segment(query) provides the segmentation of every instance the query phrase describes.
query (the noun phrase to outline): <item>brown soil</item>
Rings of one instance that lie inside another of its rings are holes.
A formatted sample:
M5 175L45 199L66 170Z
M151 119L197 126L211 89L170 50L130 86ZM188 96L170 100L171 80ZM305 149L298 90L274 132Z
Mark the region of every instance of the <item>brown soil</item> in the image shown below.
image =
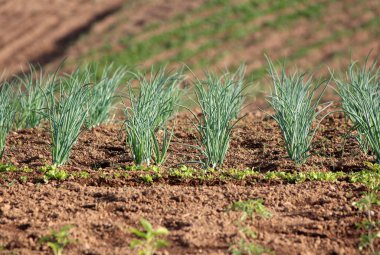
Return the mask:
M146 37L150 37L156 35L174 27L169 26L166 21L181 14L184 14L193 10L205 3L205 0L195 0L191 1L173 0L169 1L161 0L146 0L138 2L132 2L124 0L126 6L113 15L110 15L105 19L94 24L88 32L88 34L68 47L63 55L70 60L75 60L74 66L78 65L77 61L91 50L98 50L106 44L111 45L113 51L120 51L124 49L119 45L120 39L126 36L136 37L136 41L142 40L146 40ZM54 69L62 61L60 56L50 63L47 68ZM145 33L141 33L145 28L151 25L156 25L159 24L158 28L151 32ZM68 68L73 68L70 64ZM206 13L202 15L208 15Z
M247 186L228 184L217 186L156 185L150 186L112 188L81 185L75 182L65 182L61 184L33 185L17 185L0 188L1 235L0 240L7 251L14 251L20 254L49 254L38 241L41 236L49 234L49 229L57 229L67 224L73 225L72 237L78 241L71 243L64 254L133 254L128 247L129 241L133 238L128 232L129 227L138 227L138 221L142 216L156 225L166 226L170 231L169 238L171 245L166 254L226 254L237 233L234 223L240 214L226 210L234 201L261 198L265 200L266 207L272 212L273 218L266 220L256 220L250 223L258 233L258 242L272 249L278 254L358 254L357 248L360 232L355 227L355 223L361 218L351 205L357 199L361 189L355 185L344 183L335 184L319 183L306 183L294 185L274 184L259 184Z
M277 181L243 181L221 180L198 181L178 180L168 177L167 171L178 164L197 159L196 152L184 144L195 144L195 134L186 117L180 115L175 126L175 139L169 152L169 157L163 168L163 177L152 184L143 184L137 177L140 173L128 172L129 176L114 177L115 172L128 173L117 168L132 164L130 153L125 146L123 130L117 125L110 125L83 132L73 151L70 164L65 167L70 174L84 169L91 174L89 178L69 178L66 182L51 181L47 184L42 183L42 175L38 170L31 173L14 172L2 173L0 180L0 243L4 248L4 254L14 251L18 254L48 254L48 249L37 241L40 237L49 233L50 229L57 229L67 224L73 225L72 238L78 240L69 245L65 254L134 254L127 247L133 236L127 231L132 226L137 228L140 217L146 218L156 226L166 226L170 231L169 239L172 245L162 254L227 254L229 246L236 238L237 230L234 224L240 214L226 209L235 201L262 198L266 206L273 214L273 218L252 220L248 223L258 234L257 242L280 254L359 254L358 245L361 232L354 226L362 217L351 204L361 196L363 186L342 181L335 183L309 182L294 184ZM362 154L357 143L351 138L344 139L350 127L344 120L342 114L337 113L325 119L314 141L312 155L304 166L297 168L286 157L280 132L273 120L258 112L247 116L237 127L233 134L230 149L224 167L241 169L249 167L264 172L269 170L298 171L316 170L349 172L363 168L363 162L372 159ZM49 162L49 134L42 128L13 132L9 137L3 161L20 166L25 165L35 169ZM25 183L20 180L21 175L29 177Z
M239 169L252 168L262 171L276 170L295 171L294 165L286 156L286 152L280 131L273 119L261 112L248 114L237 126L233 133L229 151L224 164L222 168L235 168ZM361 153L360 148L354 138L347 137L350 128L342 113L337 113L332 116L327 117L322 123L314 141L314 146L307 164L297 170L305 171L315 169L326 171L357 170L363 167L363 162L372 159ZM67 166L77 169L115 168L133 164L130 152L126 148L125 133L121 125L109 125L97 127L91 130L84 131L79 138L78 143L74 146L70 162ZM38 129L22 130L10 133L7 143L7 147L3 157L4 161L20 166L27 165L33 167L42 166L47 163L51 163L49 148L49 132L43 128ZM167 162L161 167L168 169L192 161L199 160L197 151L188 145L197 145L196 133L188 117L182 114L176 120L173 144L169 149Z
M90 28L92 24L110 14L121 8L123 3L122 0L109 0L93 1L89 0L75 1L70 2L58 0L51 1L47 0L32 1L14 0L5 0L0 3L0 40L0 69L7 75L19 72L22 68L26 69L28 63L35 63L44 64L50 61L54 56L61 55L69 45L71 41Z

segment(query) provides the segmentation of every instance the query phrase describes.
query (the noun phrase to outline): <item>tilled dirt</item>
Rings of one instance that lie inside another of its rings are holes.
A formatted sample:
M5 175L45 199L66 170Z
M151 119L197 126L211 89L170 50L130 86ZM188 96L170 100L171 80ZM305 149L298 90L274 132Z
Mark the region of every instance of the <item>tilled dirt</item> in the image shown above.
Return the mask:
M161 0L148 0L132 2L133 1L123 0L129 4L113 15L110 15L105 19L94 24L85 36L74 42L69 46L61 56L58 56L45 67L49 70L55 70L62 60L62 56L67 57L67 63L65 63L64 70L70 72L79 65L82 61L86 61L86 57L91 51L95 53L91 61L97 61L97 57L101 55L103 51L121 52L125 50L125 46L120 44L123 38L136 38L136 42L139 41L150 40L150 37L175 28L170 22L171 19L190 13L208 2L204 0L194 0L190 1L174 0L169 1ZM153 58L138 64L141 69L151 64L155 64L157 60L163 57L169 57L171 53L164 51ZM146 27L158 24L158 27L152 31L145 32ZM196 13L193 18L199 17ZM207 16L207 12L201 16Z
M170 230L169 240L172 246L166 249L167 254L226 254L237 233L234 222L240 217L239 213L227 210L234 201L261 198L273 215L270 219L253 219L249 224L258 234L257 242L273 250L278 254L359 254L357 249L360 232L354 225L361 218L351 204L356 200L361 189L352 184L306 183L296 185L282 184L243 186L228 184L220 186L181 186L160 185L116 188L83 186L75 182L65 182L61 184L33 185L17 185L0 188L0 224L1 228L0 241L6 251L10 250L22 254L50 254L38 241L41 236L49 234L49 229L58 229L64 225L70 224L74 226L71 237L76 240L69 245L65 254L135 254L127 247L133 236L127 231L131 227L138 227L138 222L141 217L148 219L154 226L163 225Z
M71 1L53 0L55 1L45 0L28 1L18 0L4 0L0 2L0 65L1 73L8 75L16 73L23 69L26 70L28 63L35 63L44 64L50 61L52 57L62 54L69 45L71 41L89 29L93 23L98 21L121 8L123 4L123 0L101 0L95 1L89 0Z
M115 171L133 176L133 172L122 170L126 165L132 165L132 159L125 145L124 129L117 125L105 125L82 133L72 153L70 163L65 167L69 174L86 170L91 176L84 178L70 178L65 181L50 181L46 184L38 171L30 173L18 172L2 173L0 180L0 244L3 249L0 254L8 254L12 251L18 254L49 254L49 250L37 240L67 224L72 225L71 236L74 241L65 249L65 254L135 254L128 246L133 237L129 231L130 227L138 227L139 218L145 217L156 226L163 226L169 229L170 247L162 250L162 254L228 254L230 247L237 237L236 222L241 214L227 210L237 200L261 199L274 216L268 219L256 218L248 221L249 226L257 233L257 243L269 248L277 254L360 254L358 248L361 231L354 225L364 218L351 204L358 200L364 190L362 185L340 181L335 183L309 182L294 184L278 181L234 181L230 180L198 181L175 180L167 177L149 184L144 183L135 178L116 176ZM304 166L296 168L286 157L280 131L273 120L259 112L248 115L237 127L233 133L230 150L223 168L253 168L259 171L340 171L349 172L362 169L364 161L371 161L372 157L364 156L355 140L347 136L351 127L338 112L325 119L314 141L312 155ZM35 169L49 162L49 134L42 128L13 132L9 137L3 161ZM196 144L196 134L189 124L188 116L180 115L175 126L175 138L170 149L168 161L162 166L164 172L182 163L197 160L197 152L185 144ZM21 176L28 177L26 181L21 181Z
M229 150L223 168L235 168L239 169L252 168L262 171L272 171L276 170L289 171L295 171L295 166L287 157L281 132L274 120L262 112L248 114L236 127L233 133ZM314 140L314 145L311 152L311 156L304 166L297 168L297 171L317 170L324 171L347 171L358 170L365 166L363 162L373 159L362 153L358 144L350 132L350 127L342 113L337 113L324 119ZM132 157L126 146L124 128L120 125L107 125L84 131L79 138L78 143L74 146L68 166L74 169L82 169L115 168L133 164ZM41 128L11 132L7 142L7 146L3 157L4 161L20 166L26 165L36 167L51 163L49 147L49 133L46 128ZM181 115L176 118L172 145L169 149L167 161L163 164L162 168L167 169L183 164L200 160L198 151L190 146L197 145L197 134L187 115ZM191 165L195 167L200 167L199 163Z

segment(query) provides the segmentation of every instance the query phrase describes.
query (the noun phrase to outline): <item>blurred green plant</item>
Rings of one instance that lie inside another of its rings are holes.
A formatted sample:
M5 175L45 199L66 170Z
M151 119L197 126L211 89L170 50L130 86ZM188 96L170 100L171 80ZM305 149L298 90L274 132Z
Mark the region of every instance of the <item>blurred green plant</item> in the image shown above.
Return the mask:
M62 181L67 179L69 176L69 175L65 170L61 169L60 169L55 165L46 165L38 169L40 172L44 174L44 181L47 182L50 180L58 180Z
M252 199L245 201L237 201L233 203L229 209L233 211L241 212L241 216L237 222L235 222L236 226L238 230L238 237L235 241L230 247L231 253L235 255L253 255L270 254L274 254L271 250L258 244L254 240L258 237L255 231L249 227L246 220L256 217L270 218L272 215L270 211L264 206L262 199Z
M361 179L362 183L366 186L367 190L363 195L361 199L352 204L361 212L365 214L366 219L356 225L367 233L362 234L360 238L359 250L363 251L368 248L371 254L376 255L380 254L380 251L376 250L375 241L380 238L380 222L375 213L374 208L380 205L380 201L378 193L380 189L380 165L376 164L367 163L367 167L369 168L368 175Z
M65 225L67 226L63 226L60 230L56 231L50 231L52 232L48 235L41 238L40 237L40 242L42 243L46 243L48 247L50 247L54 255L62 255L63 253L64 248L71 242L72 242L69 237L69 233L73 226L69 225Z
M134 236L139 238L131 241L130 246L133 249L138 250L138 255L151 255L155 254L155 252L161 248L167 247L170 244L166 240L161 238L162 236L166 236L170 233L166 228L162 227L157 227L159 228L154 229L151 223L145 219L141 218L139 223L143 226L143 230L139 230L135 228L131 228L130 231Z

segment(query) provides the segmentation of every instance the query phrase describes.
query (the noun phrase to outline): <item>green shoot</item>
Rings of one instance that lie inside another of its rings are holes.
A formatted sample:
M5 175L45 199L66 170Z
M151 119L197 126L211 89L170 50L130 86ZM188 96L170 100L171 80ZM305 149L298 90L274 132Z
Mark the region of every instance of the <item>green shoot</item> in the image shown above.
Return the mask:
M346 74L348 80L334 79L338 87L338 92L341 98L342 108L347 117L351 120L358 133L356 137L364 152L367 153L370 149L376 157L377 162L380 163L380 92L379 88L380 84L380 68L376 68L376 61L369 67L367 67L367 60L365 64L362 68L358 67L356 62L351 63Z
M249 217L251 218L255 215L257 215L264 218L270 218L272 215L268 209L264 206L263 201L262 199L254 199L256 200L238 201L233 203L231 207L232 212L233 211L240 211L242 212L242 216L241 220L245 220Z
M218 167L222 165L229 147L232 129L239 120L238 116L244 100L243 89L244 91L244 68L241 67L237 72L232 74L227 72L220 78L210 74L206 74L206 80L196 80L196 88L197 103L201 109L202 113L199 117L192 112L195 119L194 125L199 135L198 145L196 147L203 157L202 162L205 168L209 167L214 168Z
M282 65L280 75L276 70L271 60L267 58L269 66L269 73L274 85L273 91L268 101L275 111L275 114L272 116L279 125L283 135L286 149L291 160L298 164L303 164L309 156L309 152L311 148L312 142L320 122L326 115L322 116L319 120L317 125L313 129L313 123L330 104L325 105L318 111L319 103L325 89L328 84L327 81L321 92L315 101L313 100L317 89L323 84L321 83L314 84L311 77L305 81L305 75L295 72L291 75L287 75L284 67Z
M249 219L253 219L255 215L256 216L267 218L270 218L272 215L270 211L263 205L263 200L259 199L255 200L239 201L233 203L229 210L237 211L242 213L240 219L236 223L238 230L238 237L235 242L230 248L231 253L235 255L251 255L272 254L272 251L265 247L257 244L257 243L253 241L257 238L255 231L250 228L246 221Z
M154 180L153 179L152 175L148 174L143 174L139 176L141 177L140 178L143 182L148 184L153 183Z
M71 227L73 226L67 225L63 227L58 231L52 231L50 235L45 236L40 239L40 242L45 243L50 247L53 252L54 255L62 255L64 249L71 241L69 238L69 231L73 228Z
M140 230L133 228L129 231L135 236L140 239L135 239L131 241L130 246L133 249L138 249L138 255L153 255L158 249L169 246L166 240L159 238L162 236L166 236L170 233L165 227L159 227L154 230L150 222L144 219L141 219L140 222L144 230Z
M167 75L163 69L156 74L151 73L149 80L142 74L133 74L141 87L138 93L134 93L132 87L131 83L129 83L129 94L130 106L125 109L126 120L125 124L127 136L127 143L131 150L135 164L139 165L144 164L149 165L153 160L158 166L165 161L167 152L172 136L172 131L168 131L167 127L167 123L174 113L179 97L179 92L178 83L182 80L182 76L181 72ZM163 131L163 141L160 147L157 136L159 131Z
M7 82L3 82L0 86L0 159L3 155L5 147L6 139L12 127L15 115L15 111L11 98L13 97L12 92L10 88L10 84Z
M270 254L274 254L268 248L264 247L253 242L250 242L242 238L235 245L230 248L232 254L235 255L255 255ZM248 237L254 238L256 236L251 235L250 229L246 229L244 233L245 236ZM243 232L240 233L243 234Z
M65 164L68 160L70 152L78 137L81 131L81 128L87 115L89 104L89 86L85 86L88 82L88 77L83 77L77 71L73 75L67 76L60 79L58 83L53 83L49 88L45 94L47 101L47 108L46 113L43 113L49 121L49 127L51 138L51 147L52 161L54 165L59 166Z

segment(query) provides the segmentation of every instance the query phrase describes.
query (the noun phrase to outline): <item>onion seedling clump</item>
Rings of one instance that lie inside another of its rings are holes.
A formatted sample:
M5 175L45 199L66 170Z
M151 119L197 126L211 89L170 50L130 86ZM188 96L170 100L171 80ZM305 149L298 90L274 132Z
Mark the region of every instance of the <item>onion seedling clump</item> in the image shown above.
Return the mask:
M59 78L56 83L54 78L51 85L45 95L47 103L47 109L45 115L49 123L49 129L51 137L51 145L52 163L57 166L63 165L68 161L71 150L77 139L81 131L82 126L85 121L90 103L90 97L88 81L89 81L89 75L84 76L79 74L79 72L75 72L71 75Z
M285 66L280 67L282 72L278 73L270 59L268 57L269 73L273 83L273 91L268 101L275 111L273 117L280 127L285 142L285 146L289 157L297 164L301 164L305 162L309 155L313 139L321 121L326 115L321 116L323 111L331 104L324 104L318 111L319 103L324 91L327 86L328 82L326 82L316 100L314 98L316 91L324 83L314 83L312 77L306 78L304 73L295 72L291 75L286 74ZM313 127L313 123L317 120L317 124Z
M346 74L347 78L346 80L340 79L335 79L338 89L338 93L340 96L343 110L346 115L352 122L358 133L356 137L364 152L371 151L376 157L377 162L380 163L380 68L376 68L376 62L369 67L367 67L367 62L363 67L359 67L356 62L350 63L350 65Z
M202 114L198 116L192 112L195 119L193 123L197 131L199 139L196 147L202 156L202 164L206 167L216 168L222 165L229 147L232 129L239 119L238 115L242 106L244 99L243 91L245 87L244 80L244 68L240 68L236 73L225 73L220 78L210 73L206 74L206 78L202 80L197 79L195 84L196 102L201 109Z
M182 72L177 72L170 74L166 74L164 68L155 74L151 73L148 79L145 74L135 73L133 75L139 86L139 92L134 91L132 87L132 82L128 83L129 93L129 105L125 110L126 119L125 125L127 136L127 143L131 150L134 162L138 165L145 164L149 166L153 160L157 165L161 164L165 161L167 152L173 133L168 130L167 124L168 120L172 117L175 111L179 98L180 91L178 85L182 78ZM159 132L163 133L163 139L161 145L159 144L158 137Z
M11 84L5 81L0 86L0 159L3 155L5 146L6 139L12 127L15 115L15 109L13 103L11 99L12 97Z
M35 67L30 66L30 74L24 74L21 76L16 77L16 80L15 84L18 91L17 92L18 96L14 98L14 106L16 109L15 121L14 125L15 129L36 128L41 122L44 116L40 112L44 109L46 105L45 98L44 94L49 84L49 78L41 71L37 71Z
M90 105L88 114L87 119L85 124L89 128L99 125L108 121L110 112L116 97L115 94L119 86L122 82L125 77L126 73L123 68L119 68L112 72L114 66L110 65L103 70L101 74L100 78L95 77L98 72L98 68L96 64L92 65L84 67L84 75L89 74L92 76L91 79L92 84L90 92Z

